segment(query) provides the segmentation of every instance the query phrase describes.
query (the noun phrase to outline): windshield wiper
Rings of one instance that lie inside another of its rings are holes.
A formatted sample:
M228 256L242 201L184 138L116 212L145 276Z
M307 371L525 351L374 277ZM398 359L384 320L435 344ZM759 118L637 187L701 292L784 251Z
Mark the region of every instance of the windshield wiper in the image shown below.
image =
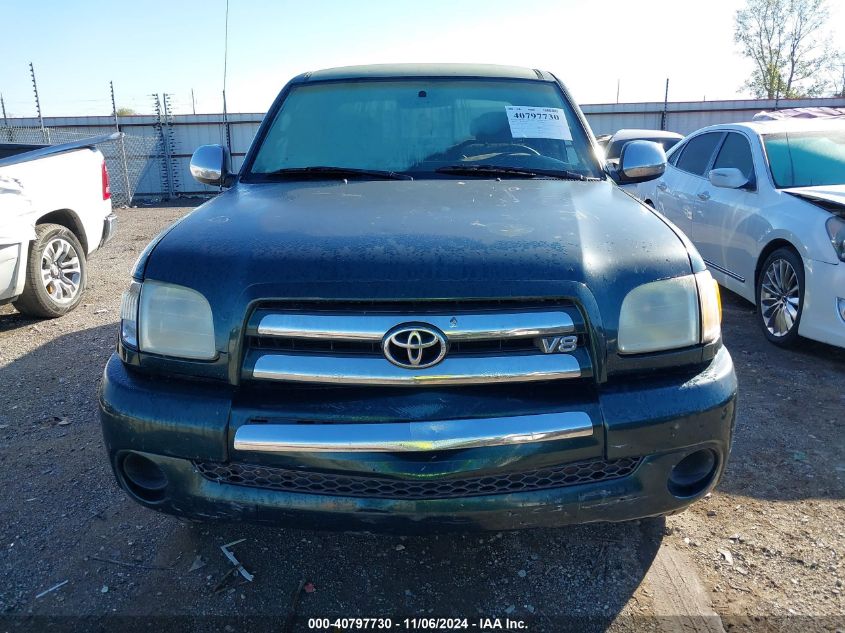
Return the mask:
M264 176L279 176L284 177L309 176L320 177L318 176L355 177L367 177L384 179L403 180L414 180L410 175L392 171L364 169L334 166L309 166L307 167L284 168L265 174L260 174Z
M589 178L577 172L566 170L534 169L486 164L455 164L438 168L434 171L439 173L460 174L505 175L535 177L549 177L558 179L583 181L590 180L599 180L595 178Z

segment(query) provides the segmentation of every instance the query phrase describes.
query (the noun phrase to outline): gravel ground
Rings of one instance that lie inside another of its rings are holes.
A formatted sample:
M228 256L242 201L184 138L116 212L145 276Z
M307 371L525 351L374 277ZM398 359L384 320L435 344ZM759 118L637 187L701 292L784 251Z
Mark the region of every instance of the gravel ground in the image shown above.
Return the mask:
M294 630L307 630L308 618L431 616L524 620L529 631L563 631L567 627L617 630L830 630L845 627L845 446L842 414L845 351L808 342L798 351L786 353L765 342L753 320L753 308L733 295L724 296L724 337L736 363L741 395L734 449L726 476L717 491L685 513L664 519L553 530L401 538L375 535L316 533L241 525L191 525L134 505L117 487L105 459L94 396L106 360L114 347L121 295L137 254L160 229L190 210L184 207L121 209L118 237L92 258L85 302L74 313L51 322L21 318L11 306L0 307L0 629L45 629L47 624L85 629L285 630L293 595L299 596ZM690 614L671 582L655 571L668 556L681 567L670 574L701 586L705 613L712 605L721 620L683 621L676 616ZM232 548L255 579L252 583L225 578L221 591L214 591L230 566L218 547L243 538ZM245 624L237 616L274 617Z

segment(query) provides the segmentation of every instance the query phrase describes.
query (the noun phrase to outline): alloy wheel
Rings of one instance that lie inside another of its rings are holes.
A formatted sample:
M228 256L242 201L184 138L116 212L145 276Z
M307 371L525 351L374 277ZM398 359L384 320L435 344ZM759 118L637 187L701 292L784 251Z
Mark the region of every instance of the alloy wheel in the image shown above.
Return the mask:
M53 302L60 305L72 302L80 290L82 274L79 256L74 246L68 241L60 236L48 241L42 252L41 263L41 278L45 289Z
M760 287L760 296L761 312L764 324L769 333L776 337L783 337L790 333L798 318L800 307L800 285L798 276L791 263L785 259L779 258L772 261L764 273Z

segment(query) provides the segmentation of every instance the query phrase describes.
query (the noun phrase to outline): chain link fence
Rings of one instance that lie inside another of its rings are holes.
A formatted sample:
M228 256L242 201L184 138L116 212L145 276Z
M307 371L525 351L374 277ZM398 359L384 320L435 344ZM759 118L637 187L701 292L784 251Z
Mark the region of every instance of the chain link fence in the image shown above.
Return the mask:
M157 168L156 156L159 139L155 137L124 135L121 139L97 144L97 148L104 155L110 177L110 186L113 204L117 206L130 206L141 179L148 170ZM113 127L106 127L93 129L22 127L0 126L0 143L15 143L39 145L54 145L84 139L103 134L109 134L115 131Z

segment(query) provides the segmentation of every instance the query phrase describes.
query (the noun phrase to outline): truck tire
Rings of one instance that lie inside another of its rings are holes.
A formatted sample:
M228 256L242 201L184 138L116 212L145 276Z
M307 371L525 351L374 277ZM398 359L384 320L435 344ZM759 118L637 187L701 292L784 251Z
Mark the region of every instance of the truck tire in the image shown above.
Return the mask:
M787 248L779 248L770 254L761 267L757 283L757 316L761 329L768 340L776 345L786 348L794 346L799 340L798 331L804 303L805 282L803 263L797 253Z
M12 303L18 311L29 316L48 318L60 317L74 309L80 303L87 281L87 264L84 250L76 236L66 227L55 224L43 224L36 226L36 239L30 244L23 293Z

